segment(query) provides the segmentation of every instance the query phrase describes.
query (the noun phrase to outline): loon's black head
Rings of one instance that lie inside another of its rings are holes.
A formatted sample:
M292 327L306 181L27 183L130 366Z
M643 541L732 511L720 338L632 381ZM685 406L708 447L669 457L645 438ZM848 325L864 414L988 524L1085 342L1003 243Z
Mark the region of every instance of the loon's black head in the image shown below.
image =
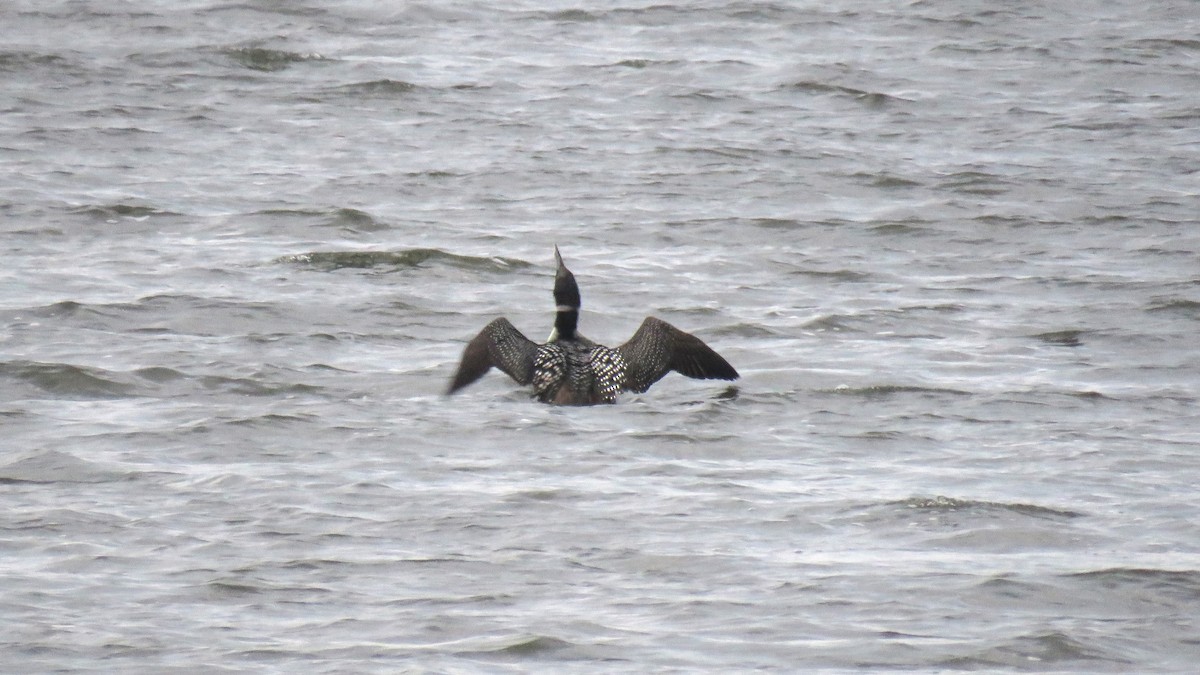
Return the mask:
M557 246L555 246L555 255L557 266L556 276L553 294L555 299L556 307L555 327L548 341L552 342L560 339L571 340L575 338L579 309L581 305L581 296L573 274L566 267Z
M565 265L556 245L554 250L557 266L555 283L553 292L558 311L569 309L578 310L581 305L581 299L578 287L573 274Z

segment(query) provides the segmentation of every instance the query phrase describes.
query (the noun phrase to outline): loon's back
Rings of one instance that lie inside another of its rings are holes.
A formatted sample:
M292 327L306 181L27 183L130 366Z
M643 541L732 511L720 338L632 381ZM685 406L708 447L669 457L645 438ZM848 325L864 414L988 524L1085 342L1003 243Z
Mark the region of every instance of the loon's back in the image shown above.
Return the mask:
M624 384L626 369L623 357L615 350L599 345L579 336L575 339L555 341L539 346L534 361L533 387L537 398L543 402L564 405L590 405L600 403L614 403Z

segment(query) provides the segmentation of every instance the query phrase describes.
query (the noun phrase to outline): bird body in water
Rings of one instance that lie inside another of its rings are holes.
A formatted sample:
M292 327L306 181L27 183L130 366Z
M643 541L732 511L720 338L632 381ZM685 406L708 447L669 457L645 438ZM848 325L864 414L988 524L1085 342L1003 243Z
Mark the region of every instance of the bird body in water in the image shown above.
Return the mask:
M541 402L565 405L589 405L614 402L621 391L643 392L669 372L676 371L690 378L734 380L740 376L729 363L698 338L654 317L648 317L627 342L615 348L598 345L577 332L577 327L581 298L574 276L566 267L556 245L555 252L557 267L554 290L556 313L554 328L546 343L540 345L528 339L505 318L497 318L486 326L465 348L460 364L447 393L452 394L477 380L493 367L500 369L521 385L533 385L534 395Z

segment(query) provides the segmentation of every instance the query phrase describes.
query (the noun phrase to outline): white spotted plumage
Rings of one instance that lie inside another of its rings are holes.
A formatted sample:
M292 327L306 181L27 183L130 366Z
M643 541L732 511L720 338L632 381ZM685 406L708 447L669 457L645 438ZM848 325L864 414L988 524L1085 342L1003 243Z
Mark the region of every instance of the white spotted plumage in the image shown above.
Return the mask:
M533 376L532 383L535 393L539 398L548 399L564 378L567 371L566 355L563 349L553 342L538 347L533 364Z
M622 390L624 386L626 373L626 363L619 351L603 346L596 346L590 351L588 367L594 377L593 388L603 402L615 402L617 396Z

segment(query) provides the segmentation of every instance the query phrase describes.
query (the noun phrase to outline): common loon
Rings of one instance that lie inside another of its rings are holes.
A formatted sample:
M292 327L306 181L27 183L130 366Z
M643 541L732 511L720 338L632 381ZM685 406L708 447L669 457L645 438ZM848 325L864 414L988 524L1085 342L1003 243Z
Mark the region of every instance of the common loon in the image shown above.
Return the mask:
M672 370L691 378L735 380L740 376L728 362L698 338L654 317L647 317L631 339L614 349L595 343L576 332L581 300L579 290L573 275L566 267L555 245L557 269L553 294L556 302L556 315L554 327L546 343L539 345L528 339L503 317L493 320L467 345L447 393L452 394L479 379L494 366L522 385L533 385L535 397L542 402L565 405L589 405L614 402L621 391L643 392Z

